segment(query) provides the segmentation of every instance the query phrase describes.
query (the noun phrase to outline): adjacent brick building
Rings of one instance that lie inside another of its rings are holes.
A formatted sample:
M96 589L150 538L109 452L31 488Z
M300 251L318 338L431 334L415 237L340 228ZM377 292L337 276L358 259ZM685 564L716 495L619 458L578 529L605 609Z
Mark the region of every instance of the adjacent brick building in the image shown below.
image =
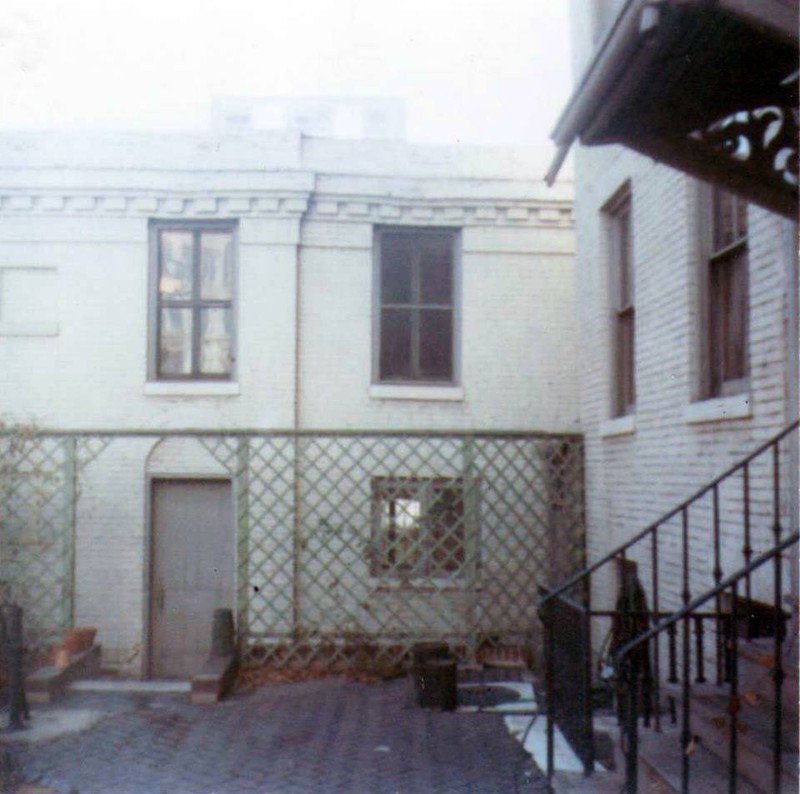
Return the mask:
M575 146L577 286L581 426L586 446L588 559L596 561L693 495L696 491L798 418L798 284L796 223L726 191L722 175L715 187L620 145ZM598 91L594 117L584 113L582 133L609 107L622 106L627 84L610 79L613 67L634 78L624 59L645 52L643 42L673 21L671 6L660 13L636 3L572 3L574 72L584 77L554 136L561 144L582 97ZM696 597L715 585L711 495L690 510L690 592ZM741 472L720 492L722 529L721 572L729 576L745 564ZM752 470L752 556L765 551L775 542L771 462L765 455ZM661 530L661 585L670 597L660 608L676 609L682 602L680 515ZM797 528L797 433L782 448L780 476L780 512L784 533ZM648 541L631 551L646 584L650 587L651 549ZM772 598L771 568L753 577L753 597L768 601ZM608 575L595 594L600 605L613 603L618 582ZM628 116L630 146L642 146L645 120ZM796 564L785 584L787 606L797 606ZM655 97L646 109L660 108L665 83L649 87ZM691 101L691 90L669 82L669 89ZM702 71L692 77L706 87L716 76ZM603 79L606 92L619 91L613 98L597 89Z

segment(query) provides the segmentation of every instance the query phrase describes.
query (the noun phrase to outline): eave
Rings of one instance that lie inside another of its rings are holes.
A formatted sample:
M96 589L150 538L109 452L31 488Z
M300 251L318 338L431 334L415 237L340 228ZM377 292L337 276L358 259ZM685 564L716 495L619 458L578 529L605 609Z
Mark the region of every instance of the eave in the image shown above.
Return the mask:
M552 137L560 149L547 178L552 182L570 146L578 138L583 145L620 144L702 179L722 183L753 201L793 219L798 213L798 82L797 4L788 0L761 0L756 4L738 0L628 0L561 116Z

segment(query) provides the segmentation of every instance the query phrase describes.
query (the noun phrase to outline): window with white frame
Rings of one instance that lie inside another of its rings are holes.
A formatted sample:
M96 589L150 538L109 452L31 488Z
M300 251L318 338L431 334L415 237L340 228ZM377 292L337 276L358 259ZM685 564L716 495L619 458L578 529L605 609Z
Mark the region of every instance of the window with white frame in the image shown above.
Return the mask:
M457 576L465 565L467 536L464 486L462 478L374 477L371 482L372 494L372 519L371 574L375 576L406 579Z
M456 340L457 310L456 257L457 231L444 229L395 228L376 229L376 333L374 359L375 381L379 383L452 384L456 379Z
M630 189L626 186L604 207L609 235L609 257L612 312L612 414L616 417L633 414L636 406L635 371L635 334L634 279L632 221L632 202Z
M151 302L151 378L157 380L230 380L233 374L235 355L236 224L231 222L168 222L152 221L151 226L152 291Z
M706 396L711 397L734 395L747 389L748 365L748 317L749 313L747 240L748 236L748 206L744 200L723 188L715 186L708 191L710 207L709 253L706 264L706 328L705 337L706 371L705 386Z

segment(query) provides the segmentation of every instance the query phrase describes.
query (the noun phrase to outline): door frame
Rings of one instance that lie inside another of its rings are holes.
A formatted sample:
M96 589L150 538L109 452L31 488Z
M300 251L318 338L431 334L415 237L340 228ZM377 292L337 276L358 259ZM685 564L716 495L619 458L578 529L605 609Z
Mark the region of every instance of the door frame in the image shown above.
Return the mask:
M145 514L146 518L145 547L142 587L143 596L143 641L142 656L144 679L153 680L152 635L152 578L154 567L155 546L153 489L158 482L189 482L193 483L202 482L228 483L231 489L231 519L234 568L233 573L233 584L235 600L234 609L234 617L238 609L238 578L239 564L237 535L238 517L235 484L235 480L232 476L210 473L147 473L145 479Z

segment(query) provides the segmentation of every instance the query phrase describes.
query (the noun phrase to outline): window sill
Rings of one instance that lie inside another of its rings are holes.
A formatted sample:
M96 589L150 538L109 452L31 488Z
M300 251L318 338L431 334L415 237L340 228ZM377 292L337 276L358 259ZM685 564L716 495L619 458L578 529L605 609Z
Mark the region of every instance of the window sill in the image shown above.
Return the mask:
M685 421L691 424L747 418L752 417L752 407L749 393L713 398L695 402L686 407L684 414Z
M181 396L206 396L211 397L236 396L240 394L239 382L170 381L166 382L147 382L144 387L144 395L149 396L160 396L164 397Z
M462 580L450 581L439 586L430 583L430 579L419 580L411 579L407 580L379 581L373 579L373 593L413 592L418 593L430 593L475 591L482 589L480 584L475 584L471 589L468 583Z
M30 322L0 322L0 336L11 337L54 337L59 335L60 330L58 323Z
M599 429L599 433L600 437L605 438L615 437L634 434L636 431L636 418L634 413L601 422Z
M408 384L399 385L389 384L377 384L369 386L369 397L373 399L394 400L429 401L464 401L464 387Z

